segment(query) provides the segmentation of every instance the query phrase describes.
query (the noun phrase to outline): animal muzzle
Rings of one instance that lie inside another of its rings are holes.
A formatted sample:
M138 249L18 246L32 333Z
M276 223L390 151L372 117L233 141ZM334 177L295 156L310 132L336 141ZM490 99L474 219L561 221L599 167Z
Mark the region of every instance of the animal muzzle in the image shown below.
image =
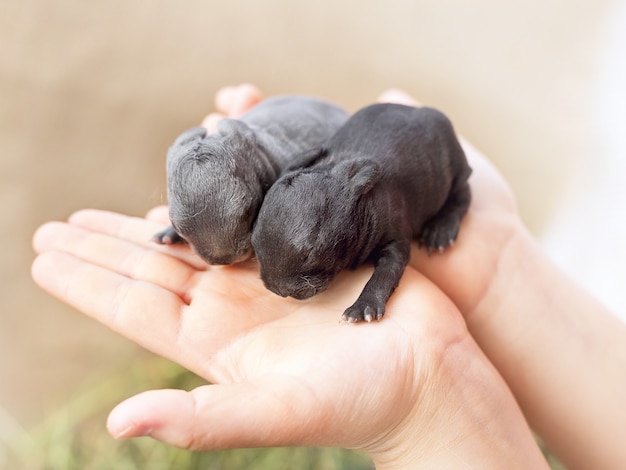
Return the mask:
M303 284L287 285L266 285L271 291L283 297L291 297L298 300L304 300L312 297L321 292L324 288L315 286L308 283Z
M229 265L241 262L251 258L252 254L252 249L248 249L248 250L242 253L224 254L223 255L212 253L208 253L198 248L196 251L198 255L204 259L208 263L212 265Z

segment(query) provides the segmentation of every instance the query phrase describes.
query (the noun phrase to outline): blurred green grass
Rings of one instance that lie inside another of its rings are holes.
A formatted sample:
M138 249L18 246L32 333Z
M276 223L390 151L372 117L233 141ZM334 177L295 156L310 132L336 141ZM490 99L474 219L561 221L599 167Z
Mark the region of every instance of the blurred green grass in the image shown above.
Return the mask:
M149 356L142 356L126 370L103 377L97 376L84 382L65 405L49 413L46 419L33 429L24 430L4 411L0 408L0 470L134 470L138 469L159 470L214 470L235 470L244 469L277 470L299 469L306 470L371 470L374 466L364 453L334 448L289 448L245 449L226 451L194 452L178 449L148 438L116 442L106 431L105 424L108 413L119 401L143 390L155 388L175 388L189 390L206 382L193 374L166 360ZM542 445L543 450L553 470L564 470L564 466Z
M50 412L45 420L33 429L24 430L5 412L0 409L0 470L128 470L145 469L152 470L241 469L282 470L292 469L317 470L369 470L374 467L363 453L335 448L290 448L244 449L227 451L195 452L178 449L148 438L116 442L106 431L105 424L108 413L119 401L143 390L155 388L175 388L189 390L206 382L189 372L166 360L142 356L127 370L108 377L94 377L78 388L68 402L60 408Z

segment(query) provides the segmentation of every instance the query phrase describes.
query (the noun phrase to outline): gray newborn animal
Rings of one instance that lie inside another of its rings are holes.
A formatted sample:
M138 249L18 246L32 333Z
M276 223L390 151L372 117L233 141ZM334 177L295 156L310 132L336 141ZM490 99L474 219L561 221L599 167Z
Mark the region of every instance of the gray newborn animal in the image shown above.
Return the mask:
M224 119L218 125L216 133L207 135L205 128L193 128L181 134L170 149L167 158L168 193L171 227L155 235L156 243L167 244L188 242L199 255L210 264L230 264L248 258L251 254L250 236L253 224L266 192L278 177L291 156L321 145L347 120L348 114L339 107L317 99L299 96L281 96L267 99L254 107L238 120Z
M340 270L357 266L367 261L374 261L375 270L356 302L344 312L343 319L352 322L382 318L387 300L397 286L410 256L411 240L415 238L430 251L436 249L442 251L456 240L461 220L468 209L471 197L468 180L471 170L449 120L439 111L429 108L417 108L394 104L375 104L357 111L322 149L303 155L269 190L259 213L252 236L252 243L260 265L261 277L267 288L280 295L304 299L323 291Z

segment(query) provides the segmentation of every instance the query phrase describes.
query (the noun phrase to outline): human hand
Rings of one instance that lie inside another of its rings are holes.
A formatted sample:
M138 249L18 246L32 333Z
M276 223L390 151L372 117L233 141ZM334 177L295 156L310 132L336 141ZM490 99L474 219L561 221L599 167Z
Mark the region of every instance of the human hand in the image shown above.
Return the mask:
M481 436L483 419L505 420L514 429L496 430L499 439L526 443L535 457L534 443L508 390L473 342L456 307L436 288L410 266L390 302L384 321L373 324L351 325L338 323L340 312L356 298L371 272L367 267L341 274L327 291L305 302L282 298L264 289L253 261L229 267L208 267L186 247L166 248L150 243L150 235L168 222L165 208L154 210L146 220L100 211L80 211L66 223L52 222L40 227L33 241L38 254L32 269L34 279L42 288L148 349L182 365L213 383L188 392L171 390L145 392L122 403L109 415L109 430L118 439L147 435L184 448L211 449L258 446L329 445L366 450L381 467L406 468L409 461L419 455L420 462L436 462L468 447L483 459L491 459L495 448L491 439L484 450L473 440Z
M363 449L371 455L380 468L405 468L415 462L438 465L461 457L480 462L543 461L523 419L505 385L472 341L456 308L426 279L409 267L389 305L387 316L381 324L352 326L337 323L338 315L357 296L369 276L369 268L340 275L328 291L306 302L280 298L263 288L254 262L223 268L207 266L186 247L162 247L149 243L150 235L168 222L165 208L154 210L146 220L100 211L80 211L67 222L42 225L33 244L40 254L33 265L33 277L43 288L143 346L186 367L214 383L189 392L168 390L147 392L122 403L110 414L109 431L118 438L147 435L181 447L200 449L280 445L329 445ZM237 90L230 89L218 95L218 109L230 117L238 117L232 106ZM203 122L210 130L220 115L214 115ZM483 422L491 422L489 433L482 427Z
M242 84L237 86L229 86L221 88L216 94L215 99L215 107L217 111L208 114L202 121L201 126L206 128L210 133L215 132L219 121L225 117L236 119L240 117L251 108L262 100L263 96L259 89L255 86L250 84Z
M411 265L427 276L452 299L464 315L469 331L513 391L531 425L547 445L570 468L624 468L626 458L623 443L625 414L617 412L614 404L622 401L626 388L625 373L626 357L624 325L582 287L568 278L542 251L521 222L510 187L483 155L461 138L473 174L469 181L473 196L469 211L463 221L456 245L441 255L430 256L423 250L413 249ZM392 90L382 95L380 100L416 104L414 100L402 92ZM591 422L598 424L593 429L586 425Z

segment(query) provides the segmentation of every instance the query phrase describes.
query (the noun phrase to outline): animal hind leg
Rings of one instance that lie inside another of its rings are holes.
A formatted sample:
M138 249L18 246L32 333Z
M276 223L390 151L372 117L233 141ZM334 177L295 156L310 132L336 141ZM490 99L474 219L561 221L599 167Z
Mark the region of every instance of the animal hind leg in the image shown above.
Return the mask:
M421 246L425 246L429 252L436 250L442 252L448 247L454 244L457 238L462 218L466 213L469 207L471 199L471 192L467 179L461 183L454 185L446 201L440 210L430 219L423 226L418 236L418 242Z

